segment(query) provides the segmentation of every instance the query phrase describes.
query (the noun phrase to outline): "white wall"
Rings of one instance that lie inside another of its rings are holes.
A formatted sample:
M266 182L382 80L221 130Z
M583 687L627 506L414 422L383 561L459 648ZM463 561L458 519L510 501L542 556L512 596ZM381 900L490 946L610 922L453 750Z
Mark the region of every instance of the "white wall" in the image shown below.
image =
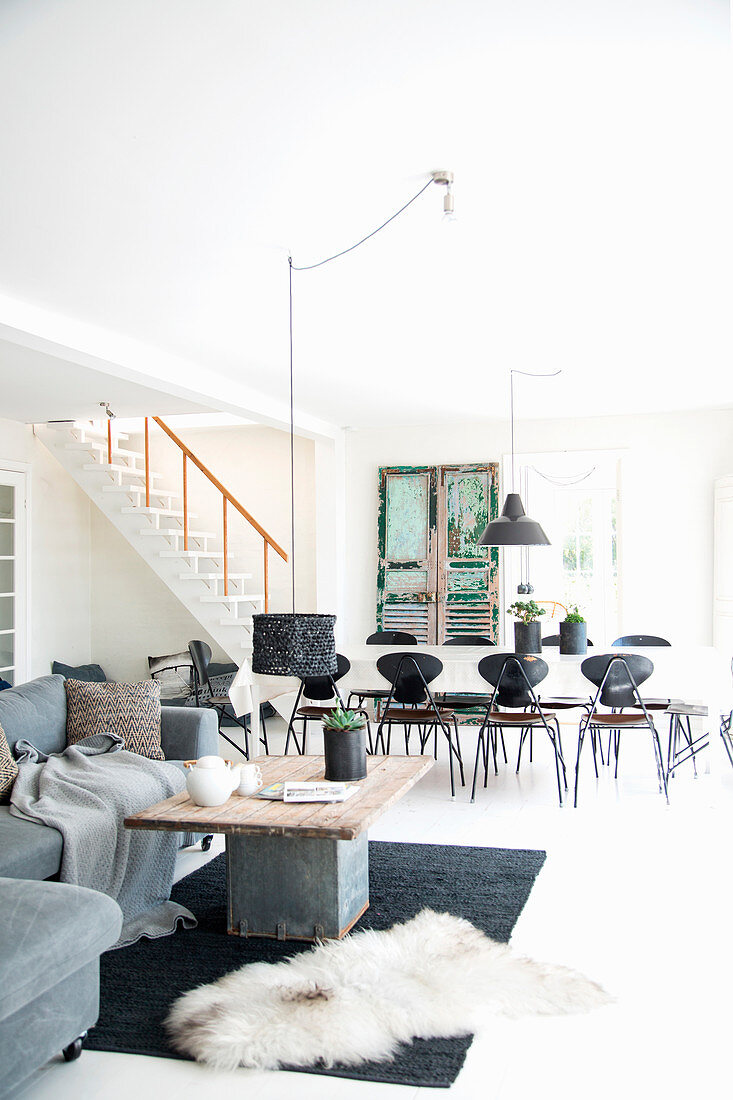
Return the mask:
M218 428L182 429L176 434L270 534L289 555L291 538L290 487L290 449L288 433L258 424ZM316 596L315 531L315 448L313 440L295 436L296 597L300 610L313 610ZM228 506L228 537L231 557L230 570L252 572L251 591L263 592L263 539L233 508ZM188 485L189 509L199 517L191 521L191 528L215 532L220 546L222 527L222 496L201 473L188 461ZM155 424L150 433L151 469L164 475L159 484L178 492L182 491L182 452ZM270 549L269 554L270 611L291 610L291 567ZM144 448L143 437L131 436L131 446L141 452Z
M30 464L30 603L31 611L30 678L48 674L54 659L71 664L83 663L90 659L90 502L35 436L30 426L0 419L0 461Z
M517 452L625 448L621 494L621 563L622 573L620 623L622 632L646 631L668 637L672 641L712 645L713 479L733 471L733 411L524 422L517 425ZM347 518L345 611L347 641L361 641L375 628L377 545L377 471L379 466L499 461L509 449L509 425L504 422L357 431L347 433Z
M215 642L98 509L91 507L91 650L94 660L102 666L109 678L117 681L136 682L149 677L147 656L159 656L184 651L190 639L201 639L210 644L214 661L230 661Z

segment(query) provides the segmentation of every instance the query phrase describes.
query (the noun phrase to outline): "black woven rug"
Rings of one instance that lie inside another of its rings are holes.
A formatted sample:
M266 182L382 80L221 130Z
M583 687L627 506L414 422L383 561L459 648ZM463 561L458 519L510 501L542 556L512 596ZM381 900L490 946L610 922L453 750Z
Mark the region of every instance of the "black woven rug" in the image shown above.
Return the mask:
M99 1020L84 1044L88 1049L180 1058L169 1046L161 1023L176 997L198 985L211 982L244 964L257 961L276 962L308 948L307 944L228 936L225 931L225 856L219 856L175 885L171 898L189 908L198 918L198 927L103 954L101 961L101 1008ZM355 928L383 930L410 918L425 907L464 917L495 939L507 943L546 857L542 851L396 843L370 842L370 907ZM401 1047L392 1061L348 1067L316 1068L305 1071L355 1079L416 1086L449 1087L457 1077L473 1037L415 1041Z

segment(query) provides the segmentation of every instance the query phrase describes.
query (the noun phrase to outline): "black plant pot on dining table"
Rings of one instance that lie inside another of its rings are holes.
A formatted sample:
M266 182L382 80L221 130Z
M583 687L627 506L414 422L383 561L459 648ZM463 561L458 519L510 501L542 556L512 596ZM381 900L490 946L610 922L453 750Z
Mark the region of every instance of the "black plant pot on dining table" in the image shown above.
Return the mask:
M537 622L526 623L515 621L514 625L515 645L515 651L518 653L529 654L538 654L542 652L541 631L541 624Z
M575 623L571 623L560 621L560 653L566 655L584 655L587 651L587 626L585 622Z
M366 777L366 733L365 728L343 731L329 729L324 727L323 731L326 780L343 782L360 780Z

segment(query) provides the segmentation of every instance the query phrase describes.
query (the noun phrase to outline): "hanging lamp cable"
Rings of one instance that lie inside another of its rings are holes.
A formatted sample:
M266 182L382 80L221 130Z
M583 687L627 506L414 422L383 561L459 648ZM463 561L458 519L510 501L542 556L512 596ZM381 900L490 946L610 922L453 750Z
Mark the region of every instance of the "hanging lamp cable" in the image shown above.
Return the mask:
M293 268L292 257L289 255L289 347L290 351L289 364L290 408L290 468L291 512L291 568L292 590L292 613L295 614L296 608L295 552L295 514L294 491L294 384L293 361L293 308L292 275Z
M313 264L301 266L292 265L292 258L290 262L292 270L299 271L306 271L315 269L343 256L354 250L373 237L394 220L422 195L435 181L432 177L414 196L384 222L371 232L351 246L335 254Z
M421 189L398 210L379 226L360 240L347 248L314 264L299 266L293 264L292 255L288 255L289 271L289 371L290 393L290 478L291 500L291 566L292 588L292 610L294 615L296 608L295 552L295 513L294 490L294 381L293 358L293 284L292 275L293 271L309 271L324 265L349 253L373 237L393 221L420 197L433 183L440 182L431 177Z

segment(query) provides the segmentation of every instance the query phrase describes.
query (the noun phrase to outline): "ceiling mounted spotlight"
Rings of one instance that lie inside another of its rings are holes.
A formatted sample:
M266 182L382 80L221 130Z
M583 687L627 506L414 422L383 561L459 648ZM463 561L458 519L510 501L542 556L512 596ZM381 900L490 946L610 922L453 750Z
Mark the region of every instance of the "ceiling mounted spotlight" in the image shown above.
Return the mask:
M454 177L452 171L443 170L432 172L432 178L435 183L445 187L445 192L443 202L443 217L445 221L455 221L454 203L452 187Z
M111 410L110 403L104 401L99 403L100 407L104 409L107 416L110 420L114 418L116 414Z

